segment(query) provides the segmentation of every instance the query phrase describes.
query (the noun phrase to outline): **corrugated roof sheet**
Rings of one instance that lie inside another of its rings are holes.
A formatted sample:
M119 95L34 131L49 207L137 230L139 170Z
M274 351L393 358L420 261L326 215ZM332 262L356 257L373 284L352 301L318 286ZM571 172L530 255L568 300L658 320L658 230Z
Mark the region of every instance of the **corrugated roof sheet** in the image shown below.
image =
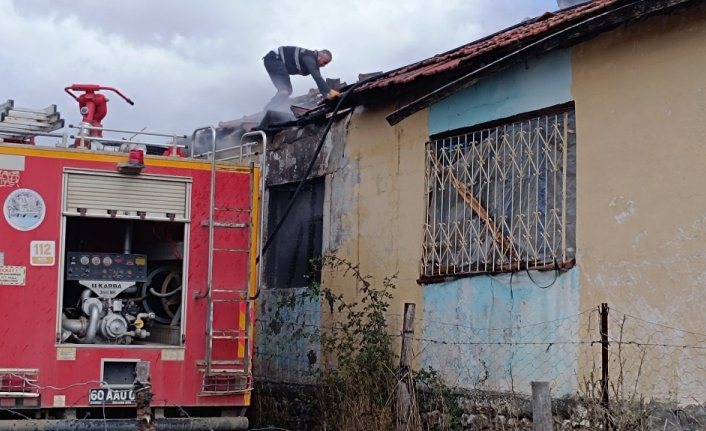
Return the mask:
M512 45L519 45L526 40L533 40L556 29L560 29L571 23L611 5L622 2L619 0L593 0L593 1L574 7L554 12L549 12L497 33L447 52L403 67L387 73L384 77L362 85L355 91L359 92L396 85L409 83L422 76L430 76L455 69L463 62L484 54Z

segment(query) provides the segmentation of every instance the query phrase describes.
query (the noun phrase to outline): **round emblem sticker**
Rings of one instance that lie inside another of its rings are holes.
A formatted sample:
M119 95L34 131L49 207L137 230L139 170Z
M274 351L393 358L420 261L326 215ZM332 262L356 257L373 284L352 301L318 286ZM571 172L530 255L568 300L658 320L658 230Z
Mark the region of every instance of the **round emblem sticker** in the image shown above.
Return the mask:
M41 224L45 216L45 204L42 198L36 191L29 189L22 188L14 191L6 198L3 209L5 218L10 225L16 229L22 231L28 231L36 228Z

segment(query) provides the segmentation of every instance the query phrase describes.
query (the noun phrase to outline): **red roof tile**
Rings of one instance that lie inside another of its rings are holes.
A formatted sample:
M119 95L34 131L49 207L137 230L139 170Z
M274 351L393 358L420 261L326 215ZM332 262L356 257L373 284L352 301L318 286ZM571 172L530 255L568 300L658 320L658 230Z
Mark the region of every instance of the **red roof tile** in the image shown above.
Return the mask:
M492 51L515 44L519 45L527 39L535 39L544 34L564 27L581 18L621 1L622 0L594 0L582 5L554 12L548 12L540 16L474 42L467 44L448 52L411 64L390 72L381 78L360 86L356 91L360 92L377 88L387 87L392 85L409 83L422 76L431 76L457 68L462 62Z

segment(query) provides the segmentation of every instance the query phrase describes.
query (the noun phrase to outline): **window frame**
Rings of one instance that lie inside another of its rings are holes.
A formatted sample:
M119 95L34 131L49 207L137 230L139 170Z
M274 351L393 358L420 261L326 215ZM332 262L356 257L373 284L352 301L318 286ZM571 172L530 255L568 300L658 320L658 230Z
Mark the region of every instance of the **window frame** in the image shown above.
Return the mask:
M271 289L286 289L307 287L311 282L321 282L321 271L312 261L318 261L323 255L323 235L324 209L326 198L326 185L325 176L307 179L287 217L270 245L265 261L265 282L267 287ZM290 225L297 219L292 219L292 213L296 214L297 209L301 209L308 195L310 205L306 208L310 210L314 209L311 205L317 204L316 211L307 212L308 233L314 236L313 241L306 241L306 268L298 267L303 262L296 261L286 268L282 268L289 259L284 258L282 248L287 247L287 252L295 249L303 243L298 241L293 248L284 240L284 236L298 230L301 225L297 226ZM295 182L268 186L267 221L267 231L271 232L280 220L282 211L287 205L299 183ZM277 193L289 193L289 199L282 199L277 203ZM282 280L283 272L289 273L289 280ZM313 188L318 188L314 197L312 193ZM302 281L306 283L300 285L295 283ZM313 198L318 202L312 202Z
M432 136L425 146L425 215L419 283L432 282L442 279L528 270L567 269L575 265L576 163L576 115L574 103L570 102ZM518 207L525 205L534 218L536 232L541 235L542 241L528 233L532 228L525 228L524 239L513 221L523 214L512 206L516 199ZM534 186L525 188L535 193L535 205L530 198L516 198L515 183L521 191L523 183L531 184L529 172L534 168L536 178ZM529 137L521 138L514 127L524 124L538 124L545 119L544 135L531 136L539 127L521 131ZM560 247L545 240L550 227L545 222L549 211L552 222L553 236L559 235ZM544 255L526 252L534 245L542 245ZM522 163L517 162L522 144L527 151ZM561 206L547 205L547 199L557 199L558 192ZM559 174L561 178L549 177L548 165L552 170L552 175ZM520 165L529 167L526 175ZM558 148L551 148L558 143L562 145ZM553 172L559 167L561 172Z

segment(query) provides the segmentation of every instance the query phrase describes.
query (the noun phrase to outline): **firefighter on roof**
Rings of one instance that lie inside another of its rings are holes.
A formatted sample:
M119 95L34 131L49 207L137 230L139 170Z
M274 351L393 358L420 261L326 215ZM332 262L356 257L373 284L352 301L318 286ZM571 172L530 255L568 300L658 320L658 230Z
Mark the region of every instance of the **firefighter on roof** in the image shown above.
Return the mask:
M325 66L333 59L330 51L325 49L316 51L293 46L282 46L275 50L268 52L264 58L264 65L273 83L278 91L266 106L265 109L273 108L285 101L292 92L290 75L312 75L322 96L329 99L339 96L338 92L330 88L322 77L319 69Z

